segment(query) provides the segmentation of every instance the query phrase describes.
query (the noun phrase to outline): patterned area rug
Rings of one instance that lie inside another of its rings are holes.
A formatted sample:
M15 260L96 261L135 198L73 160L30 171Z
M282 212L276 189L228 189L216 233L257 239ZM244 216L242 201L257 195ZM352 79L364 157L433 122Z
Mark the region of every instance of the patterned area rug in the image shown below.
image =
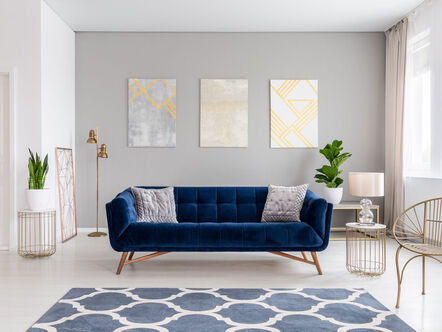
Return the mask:
M404 332L415 331L363 289L321 289L315 288L293 289L226 289L148 288L107 289L101 288L73 288L27 331L38 332L44 331L73 332L99 331L162 332L223 332L306 331L350 331L354 332L377 331L393 331Z

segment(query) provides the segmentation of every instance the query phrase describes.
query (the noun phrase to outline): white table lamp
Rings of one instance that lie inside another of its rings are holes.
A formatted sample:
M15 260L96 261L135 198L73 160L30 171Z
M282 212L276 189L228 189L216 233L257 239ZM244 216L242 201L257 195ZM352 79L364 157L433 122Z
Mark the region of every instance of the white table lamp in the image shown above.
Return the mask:
M379 197L384 196L384 173L370 172L350 172L348 176L349 194L355 196L362 197L362 200L360 202L361 206L361 210L359 213L358 222L364 224L373 224L373 214L371 211L372 201L366 197Z

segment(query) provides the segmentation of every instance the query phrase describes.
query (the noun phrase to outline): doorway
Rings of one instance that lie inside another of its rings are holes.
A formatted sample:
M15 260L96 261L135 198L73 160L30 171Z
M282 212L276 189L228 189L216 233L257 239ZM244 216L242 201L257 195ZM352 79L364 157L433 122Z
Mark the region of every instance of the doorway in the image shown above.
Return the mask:
M14 222L15 218L14 207L15 199L14 199L13 152L13 102L14 100L13 95L14 79L13 70L2 70L0 67L0 250L10 250L14 245L15 226Z

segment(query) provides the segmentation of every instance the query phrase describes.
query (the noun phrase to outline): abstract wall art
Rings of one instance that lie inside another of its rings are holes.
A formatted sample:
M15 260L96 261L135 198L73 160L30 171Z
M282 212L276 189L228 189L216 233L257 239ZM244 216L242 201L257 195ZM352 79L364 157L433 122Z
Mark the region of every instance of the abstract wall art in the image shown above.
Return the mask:
M270 84L271 96L271 148L313 148L318 146L318 80L271 80Z
M201 79L200 94L200 147L248 147L248 79Z
M142 79L132 78L128 80L128 147L176 147L176 119L177 115L176 102L176 79Z

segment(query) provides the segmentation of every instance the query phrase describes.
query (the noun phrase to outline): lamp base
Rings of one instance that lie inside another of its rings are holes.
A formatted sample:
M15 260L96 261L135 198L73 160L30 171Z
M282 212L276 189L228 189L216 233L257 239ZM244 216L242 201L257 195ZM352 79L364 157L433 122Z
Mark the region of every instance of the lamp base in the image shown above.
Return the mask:
M96 231L98 232L93 232L88 234L88 237L103 237L108 235L104 232L100 232Z
M374 218L373 214L371 210L372 207L372 203L370 199L365 198L363 199L362 199L360 203L361 205L361 209L358 216L358 223L366 226L373 225L375 224L373 220Z

